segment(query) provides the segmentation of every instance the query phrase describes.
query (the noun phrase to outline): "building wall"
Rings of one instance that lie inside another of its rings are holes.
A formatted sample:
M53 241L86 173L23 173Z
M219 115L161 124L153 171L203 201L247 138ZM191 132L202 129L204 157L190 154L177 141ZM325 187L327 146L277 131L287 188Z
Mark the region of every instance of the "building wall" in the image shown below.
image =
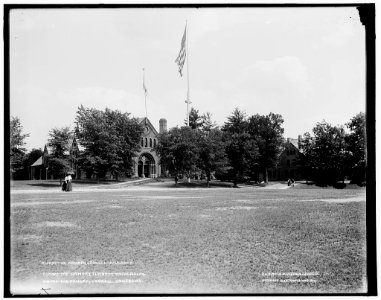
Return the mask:
M134 177L141 177L145 178L147 177L152 178L156 178L161 176L161 172L160 159L157 153L153 148L157 145L158 141L158 133L154 127L148 119L142 118L140 124L144 127L144 131L141 138L140 143L141 148L134 158L134 164L133 169ZM162 120L161 119L160 127L161 131L164 127L162 124Z
M286 180L290 178L297 180L302 179L302 172L300 167L297 162L299 155L302 155L299 149L291 142L289 141L285 143L285 147L280 156L277 166L269 170L269 179L274 180Z

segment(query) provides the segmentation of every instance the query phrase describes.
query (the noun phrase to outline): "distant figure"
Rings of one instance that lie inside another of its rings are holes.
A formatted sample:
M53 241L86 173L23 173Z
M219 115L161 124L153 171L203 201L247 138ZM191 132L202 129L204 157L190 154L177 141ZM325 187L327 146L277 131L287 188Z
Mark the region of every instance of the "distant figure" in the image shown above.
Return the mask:
M291 184L291 179L289 178L287 182L288 186L292 185Z
M293 187L294 185L295 181L292 177L291 179L291 183Z
M66 175L65 178L62 184L62 191L66 191L67 186L66 179Z
M175 185L177 185L178 181L178 177L179 176L175 175Z
M65 177L66 185L66 191L72 191L72 178L70 174L69 174Z

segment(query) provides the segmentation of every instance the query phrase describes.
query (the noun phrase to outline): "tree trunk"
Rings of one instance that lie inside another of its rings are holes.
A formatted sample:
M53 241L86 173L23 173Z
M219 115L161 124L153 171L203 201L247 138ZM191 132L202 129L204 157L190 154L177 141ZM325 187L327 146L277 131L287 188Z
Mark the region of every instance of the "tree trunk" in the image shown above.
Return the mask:
M268 174L267 167L265 167L265 183L268 184Z
M233 182L233 187L235 188L239 187L237 185L238 179L238 175L235 175Z

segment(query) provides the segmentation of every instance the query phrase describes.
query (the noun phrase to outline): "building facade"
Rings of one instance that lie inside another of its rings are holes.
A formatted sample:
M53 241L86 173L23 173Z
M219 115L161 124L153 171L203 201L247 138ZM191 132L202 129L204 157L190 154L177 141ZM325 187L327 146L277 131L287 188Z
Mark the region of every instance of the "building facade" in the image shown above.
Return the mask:
M138 122L143 126L144 130L140 142L140 150L133 158L133 177L138 178L156 178L161 176L162 170L160 163L160 159L154 148L158 142L158 134L159 134L148 118L138 118ZM69 150L68 157L71 169L74 178L79 179L92 178L95 174L86 174L85 171L78 167L77 159L80 149L75 137L69 141ZM48 173L48 165L47 163L48 153L46 145L42 156L30 166L29 173L29 179L47 179L53 176ZM159 122L160 133L167 131L167 123L166 119L160 119ZM107 178L112 177L111 173L106 175Z
M155 178L160 177L162 173L162 169L160 163L160 159L158 155L154 149L158 142L158 132L149 120L148 118L138 118L138 122L143 126L144 130L141 139L140 143L141 149L136 155L133 160L134 162L133 171L134 177L147 178ZM159 124L159 128L160 133L167 131L167 121L164 119L160 119Z
M298 163L299 156L303 154L300 149L300 142L301 136L298 136L298 139L288 138L281 153L279 157L277 166L269 170L269 179L274 180L286 180L290 178L297 180L303 179L303 174L302 169Z
M47 147L45 144L44 149L42 156L37 159L33 164L29 166L28 174L29 180L37 180L48 179L48 152Z

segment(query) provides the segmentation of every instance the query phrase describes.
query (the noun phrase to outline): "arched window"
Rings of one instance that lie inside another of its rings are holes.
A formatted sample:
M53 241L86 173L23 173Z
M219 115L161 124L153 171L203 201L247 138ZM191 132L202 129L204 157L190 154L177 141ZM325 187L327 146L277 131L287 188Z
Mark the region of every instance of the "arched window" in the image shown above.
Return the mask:
M156 139L154 139L154 147L156 147Z
M149 146L147 144L147 138L145 138L145 147Z
M152 147L152 138L150 138L149 142L149 146Z
M144 138L142 136L141 141L141 147L145 146L144 145Z

